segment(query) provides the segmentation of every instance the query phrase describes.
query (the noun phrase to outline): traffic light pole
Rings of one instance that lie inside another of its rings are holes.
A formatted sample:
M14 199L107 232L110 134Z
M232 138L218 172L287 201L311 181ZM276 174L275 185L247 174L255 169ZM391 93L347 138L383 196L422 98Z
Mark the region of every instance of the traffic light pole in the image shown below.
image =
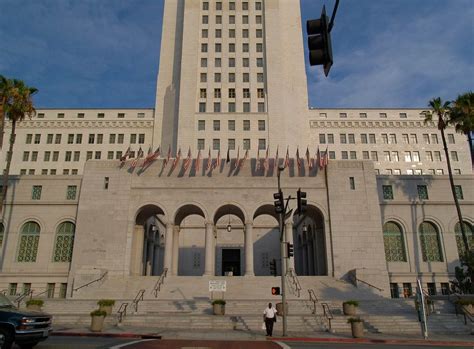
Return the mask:
M286 213L286 209L288 205L288 200L283 212L279 212L279 226L280 234L281 256L281 284L282 308L283 314L281 315L283 320L283 332L282 336L287 336L287 323L286 284L285 280L287 269L285 253L286 248L286 244L284 230L284 218ZM277 175L278 181L278 192L281 192L280 179L280 173L285 167L278 167Z

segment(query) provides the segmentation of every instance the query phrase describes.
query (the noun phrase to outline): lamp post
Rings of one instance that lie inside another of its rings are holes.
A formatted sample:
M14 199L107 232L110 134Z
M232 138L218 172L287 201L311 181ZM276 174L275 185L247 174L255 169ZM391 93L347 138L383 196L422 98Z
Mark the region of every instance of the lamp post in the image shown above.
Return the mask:
M282 316L283 320L283 336L287 336L287 321L286 296L286 285L285 281L286 273L286 256L285 258L286 244L284 230L284 221L288 204L288 200L283 210L280 211L279 216L279 223L281 255L281 286L282 308L283 312ZM283 171L285 167L279 166L277 171L278 187L278 193L281 193L280 176L281 171Z

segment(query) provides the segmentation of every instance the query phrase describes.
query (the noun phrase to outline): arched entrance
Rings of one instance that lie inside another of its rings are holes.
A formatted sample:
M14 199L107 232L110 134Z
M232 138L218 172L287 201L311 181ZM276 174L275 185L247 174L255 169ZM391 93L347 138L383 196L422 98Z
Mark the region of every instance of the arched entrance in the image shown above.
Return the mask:
M298 215L294 215L294 223L296 230L295 261L295 268L298 275L327 275L327 259L324 217L321 211L313 205L309 205L306 212L305 216L300 219Z
M164 245L166 230L165 215L164 210L154 204L147 204L139 209L136 215L134 231L132 237L131 262L130 271L131 275L146 275L148 276L159 275L163 272L164 264Z
M253 274L253 269L248 271L246 267L248 264L244 262L247 260L246 255L247 250L245 248L247 244L246 231L248 227L251 236L251 227L245 224L246 219L243 210L234 204L226 204L218 209L214 215L215 249L216 254L215 265L215 271L216 275L226 276L236 276L249 275Z
M255 212L253 218L253 232L254 272L256 276L271 276L270 263L274 258L277 262L277 274L281 276L281 263L279 263L280 255L280 235L278 222L278 218L275 212L275 207L271 204L267 204L259 207Z

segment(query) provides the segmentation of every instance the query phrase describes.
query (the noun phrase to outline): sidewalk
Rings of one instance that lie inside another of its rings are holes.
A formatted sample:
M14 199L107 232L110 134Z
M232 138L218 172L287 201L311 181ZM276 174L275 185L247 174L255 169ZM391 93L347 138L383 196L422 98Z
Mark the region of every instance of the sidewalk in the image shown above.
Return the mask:
M96 336L130 338L146 338L167 339L212 340L243 341L247 340L258 341L264 341L268 340L292 342L300 341L305 342L351 343L403 344L424 345L445 345L470 347L474 346L474 336L432 335L425 341L419 336L410 334L398 335L393 335L370 333L366 333L364 338L357 339L346 333L337 333L317 332L313 333L305 332L289 332L287 337L280 337L278 332L270 339L266 337L264 331L255 332L251 331L224 331L188 330L184 332L180 330L163 329L140 327L129 327L107 326L103 332L91 332L88 327L63 326L58 325L54 328L52 336Z

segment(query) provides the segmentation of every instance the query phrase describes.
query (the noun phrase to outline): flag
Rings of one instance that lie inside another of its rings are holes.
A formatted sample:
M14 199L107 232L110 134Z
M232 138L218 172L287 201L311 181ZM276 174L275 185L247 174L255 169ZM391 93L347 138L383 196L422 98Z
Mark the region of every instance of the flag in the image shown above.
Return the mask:
M226 163L229 163L231 161L230 158L230 151L228 148L226 159Z
M284 168L290 167L289 166L290 161L289 158L289 149L287 146L287 150L285 159L284 164Z
M277 149L275 159L274 167L277 168L278 168L279 162L279 146L277 146Z
M269 156L269 148L267 148L266 151L266 153L263 168L264 166L264 170L265 172L268 168Z
M149 148L147 152L147 156L145 157L144 162L143 162L141 167L144 168L147 163L152 154L152 148L150 145Z
M256 163L256 169L259 170L260 168L260 149L258 149Z
M249 150L247 149L243 158L239 165L239 167L242 167L246 161L249 157Z
M126 159L130 156L130 152L131 152L130 146L129 146L123 156L121 156L120 160L122 163L126 161Z
M218 150L217 158L215 163L214 165L214 169L217 168L221 167L220 166L221 161L220 156L220 150Z
M301 168L301 160L299 156L299 148L297 146L296 158L297 160L297 164L298 168Z
M323 163L322 164L324 169L328 164L328 148L327 148L324 155L323 159Z
M239 153L240 155L240 147L239 145L236 159L235 166L233 167L237 168L240 160L239 157L240 157Z
M178 152L175 159L174 160L172 166L173 170L175 168L181 157L181 148L179 148Z
M192 154L191 156L191 151L190 147L189 147L187 156L183 164L185 173L189 167L190 163L191 165L191 160Z
M313 161L310 157L310 154L309 149L307 146L306 156L309 170L311 170L313 167Z
M199 150L198 153L195 165L195 171L198 172L200 171L200 167L201 155L201 150Z
M131 164L131 167L134 168L138 163L140 158L143 157L143 151L141 147L140 147L138 151L137 156L133 161Z
M171 157L171 148L169 145L168 154L167 152L167 157L164 162L164 166L166 166L169 161Z
M317 151L317 155L316 159L317 163L319 166L320 169L321 167L322 162L321 157L321 153L319 147L319 145Z
M211 151L209 146L208 160L207 161L206 171L209 171L211 168L212 159L211 158Z

